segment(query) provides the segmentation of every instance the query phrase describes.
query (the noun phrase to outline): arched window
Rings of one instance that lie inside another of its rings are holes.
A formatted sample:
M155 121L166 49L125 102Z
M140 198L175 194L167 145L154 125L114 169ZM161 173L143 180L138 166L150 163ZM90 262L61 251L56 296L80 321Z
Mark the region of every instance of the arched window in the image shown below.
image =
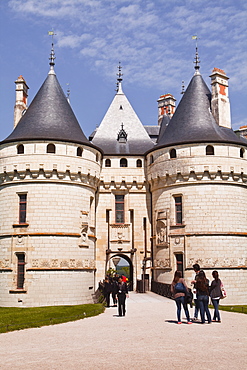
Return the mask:
M127 159L125 158L121 158L120 163L120 167L128 167Z
M111 160L110 159L106 159L105 162L105 167L111 167Z
M77 156L82 157L82 151L83 151L81 147L78 147L77 150Z
M170 150L170 158L176 158L177 156L176 151L174 148Z
M96 162L100 161L99 160L99 155L100 154L96 153Z
M151 165L154 161L153 155L151 155L150 158L150 163Z
M23 144L19 144L17 147L17 154L24 154L24 145Z
M214 147L210 145L209 144L206 148L206 155L214 155Z
M142 167L142 160L141 159L137 159L136 163L136 167Z
M244 158L244 153L245 151L242 147L240 150L240 158Z
M53 144L48 144L47 147L47 153L55 153L56 151L55 145Z

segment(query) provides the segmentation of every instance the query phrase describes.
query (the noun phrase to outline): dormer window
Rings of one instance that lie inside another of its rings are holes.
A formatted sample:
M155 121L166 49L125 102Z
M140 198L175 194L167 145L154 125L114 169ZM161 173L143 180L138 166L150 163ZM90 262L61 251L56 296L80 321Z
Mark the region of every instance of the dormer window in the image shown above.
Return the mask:
M47 147L47 153L55 153L56 152L56 148L54 144L48 144Z
M170 158L177 158L176 150L174 148L170 150Z
M214 147L210 145L209 144L206 148L206 155L214 155Z
M24 154L24 145L23 144L19 144L17 147L17 154Z
M122 122L121 129L118 134L117 141L120 143L126 143L127 141L127 136L128 136L126 132L123 127L123 123Z

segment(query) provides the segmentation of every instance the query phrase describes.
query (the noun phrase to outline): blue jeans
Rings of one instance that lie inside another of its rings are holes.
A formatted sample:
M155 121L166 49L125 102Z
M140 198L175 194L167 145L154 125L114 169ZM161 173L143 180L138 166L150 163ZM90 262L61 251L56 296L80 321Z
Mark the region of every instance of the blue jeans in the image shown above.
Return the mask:
M221 320L220 315L218 308L219 304L219 299L211 299L212 301L212 303L214 307L214 313L213 320L217 320L216 319L219 321Z
M202 323L205 323L205 312L209 323L211 322L211 316L208 308L209 298L207 295L198 295L197 298L199 303L200 313Z
M183 308L188 322L189 320L190 322L189 310L188 312L187 304L185 304L185 298L184 296L180 296L182 297L175 298L175 300L177 307L177 316L178 322L181 322L181 305L183 305Z
M198 317L199 308L199 304L198 299L194 299L195 306L194 317L195 318L197 319Z

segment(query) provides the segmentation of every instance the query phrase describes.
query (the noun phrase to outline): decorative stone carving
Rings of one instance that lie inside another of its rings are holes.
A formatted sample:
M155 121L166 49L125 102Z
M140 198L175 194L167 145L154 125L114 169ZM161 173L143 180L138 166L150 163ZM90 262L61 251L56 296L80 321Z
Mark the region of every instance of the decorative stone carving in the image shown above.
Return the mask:
M124 242L129 242L130 236L129 238L130 229L130 225L126 224L122 225L112 224L110 227L111 242L116 242L120 244Z
M162 259L158 259L154 260L154 267L157 268L170 268L170 260L169 258L166 258Z
M3 269L10 268L10 260L8 259L2 259L4 260L0 260L0 268Z
M84 269L82 268L89 269L94 269L95 267L95 261L92 259L79 260L75 259L33 259L31 262L31 268L34 269L69 269ZM0 260L0 267L4 268L4 265L9 268L9 260L8 263L8 267L7 264Z
M228 257L216 258L211 257L207 258L201 258L197 259L193 258L190 258L188 262L188 267L192 268L193 264L197 263L199 264L201 268L232 268L247 267L247 258L230 258L232 257L226 258Z

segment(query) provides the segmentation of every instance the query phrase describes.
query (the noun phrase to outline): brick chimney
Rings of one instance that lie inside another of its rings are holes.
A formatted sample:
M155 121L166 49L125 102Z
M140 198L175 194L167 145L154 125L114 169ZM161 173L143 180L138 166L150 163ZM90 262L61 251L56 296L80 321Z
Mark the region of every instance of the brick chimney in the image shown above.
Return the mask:
M168 93L169 94L161 95L160 98L157 100L158 104L158 125L160 125L164 116L168 116L171 118L173 115L175 111L175 102L176 100L173 95Z
M211 105L212 113L218 125L228 128L231 128L230 104L228 93L228 78L223 70L216 68L214 68L211 75L212 95Z
M26 83L24 78L20 75L16 81L15 80L16 88L16 100L14 110L14 126L15 128L27 108L27 104L28 90L29 88Z

